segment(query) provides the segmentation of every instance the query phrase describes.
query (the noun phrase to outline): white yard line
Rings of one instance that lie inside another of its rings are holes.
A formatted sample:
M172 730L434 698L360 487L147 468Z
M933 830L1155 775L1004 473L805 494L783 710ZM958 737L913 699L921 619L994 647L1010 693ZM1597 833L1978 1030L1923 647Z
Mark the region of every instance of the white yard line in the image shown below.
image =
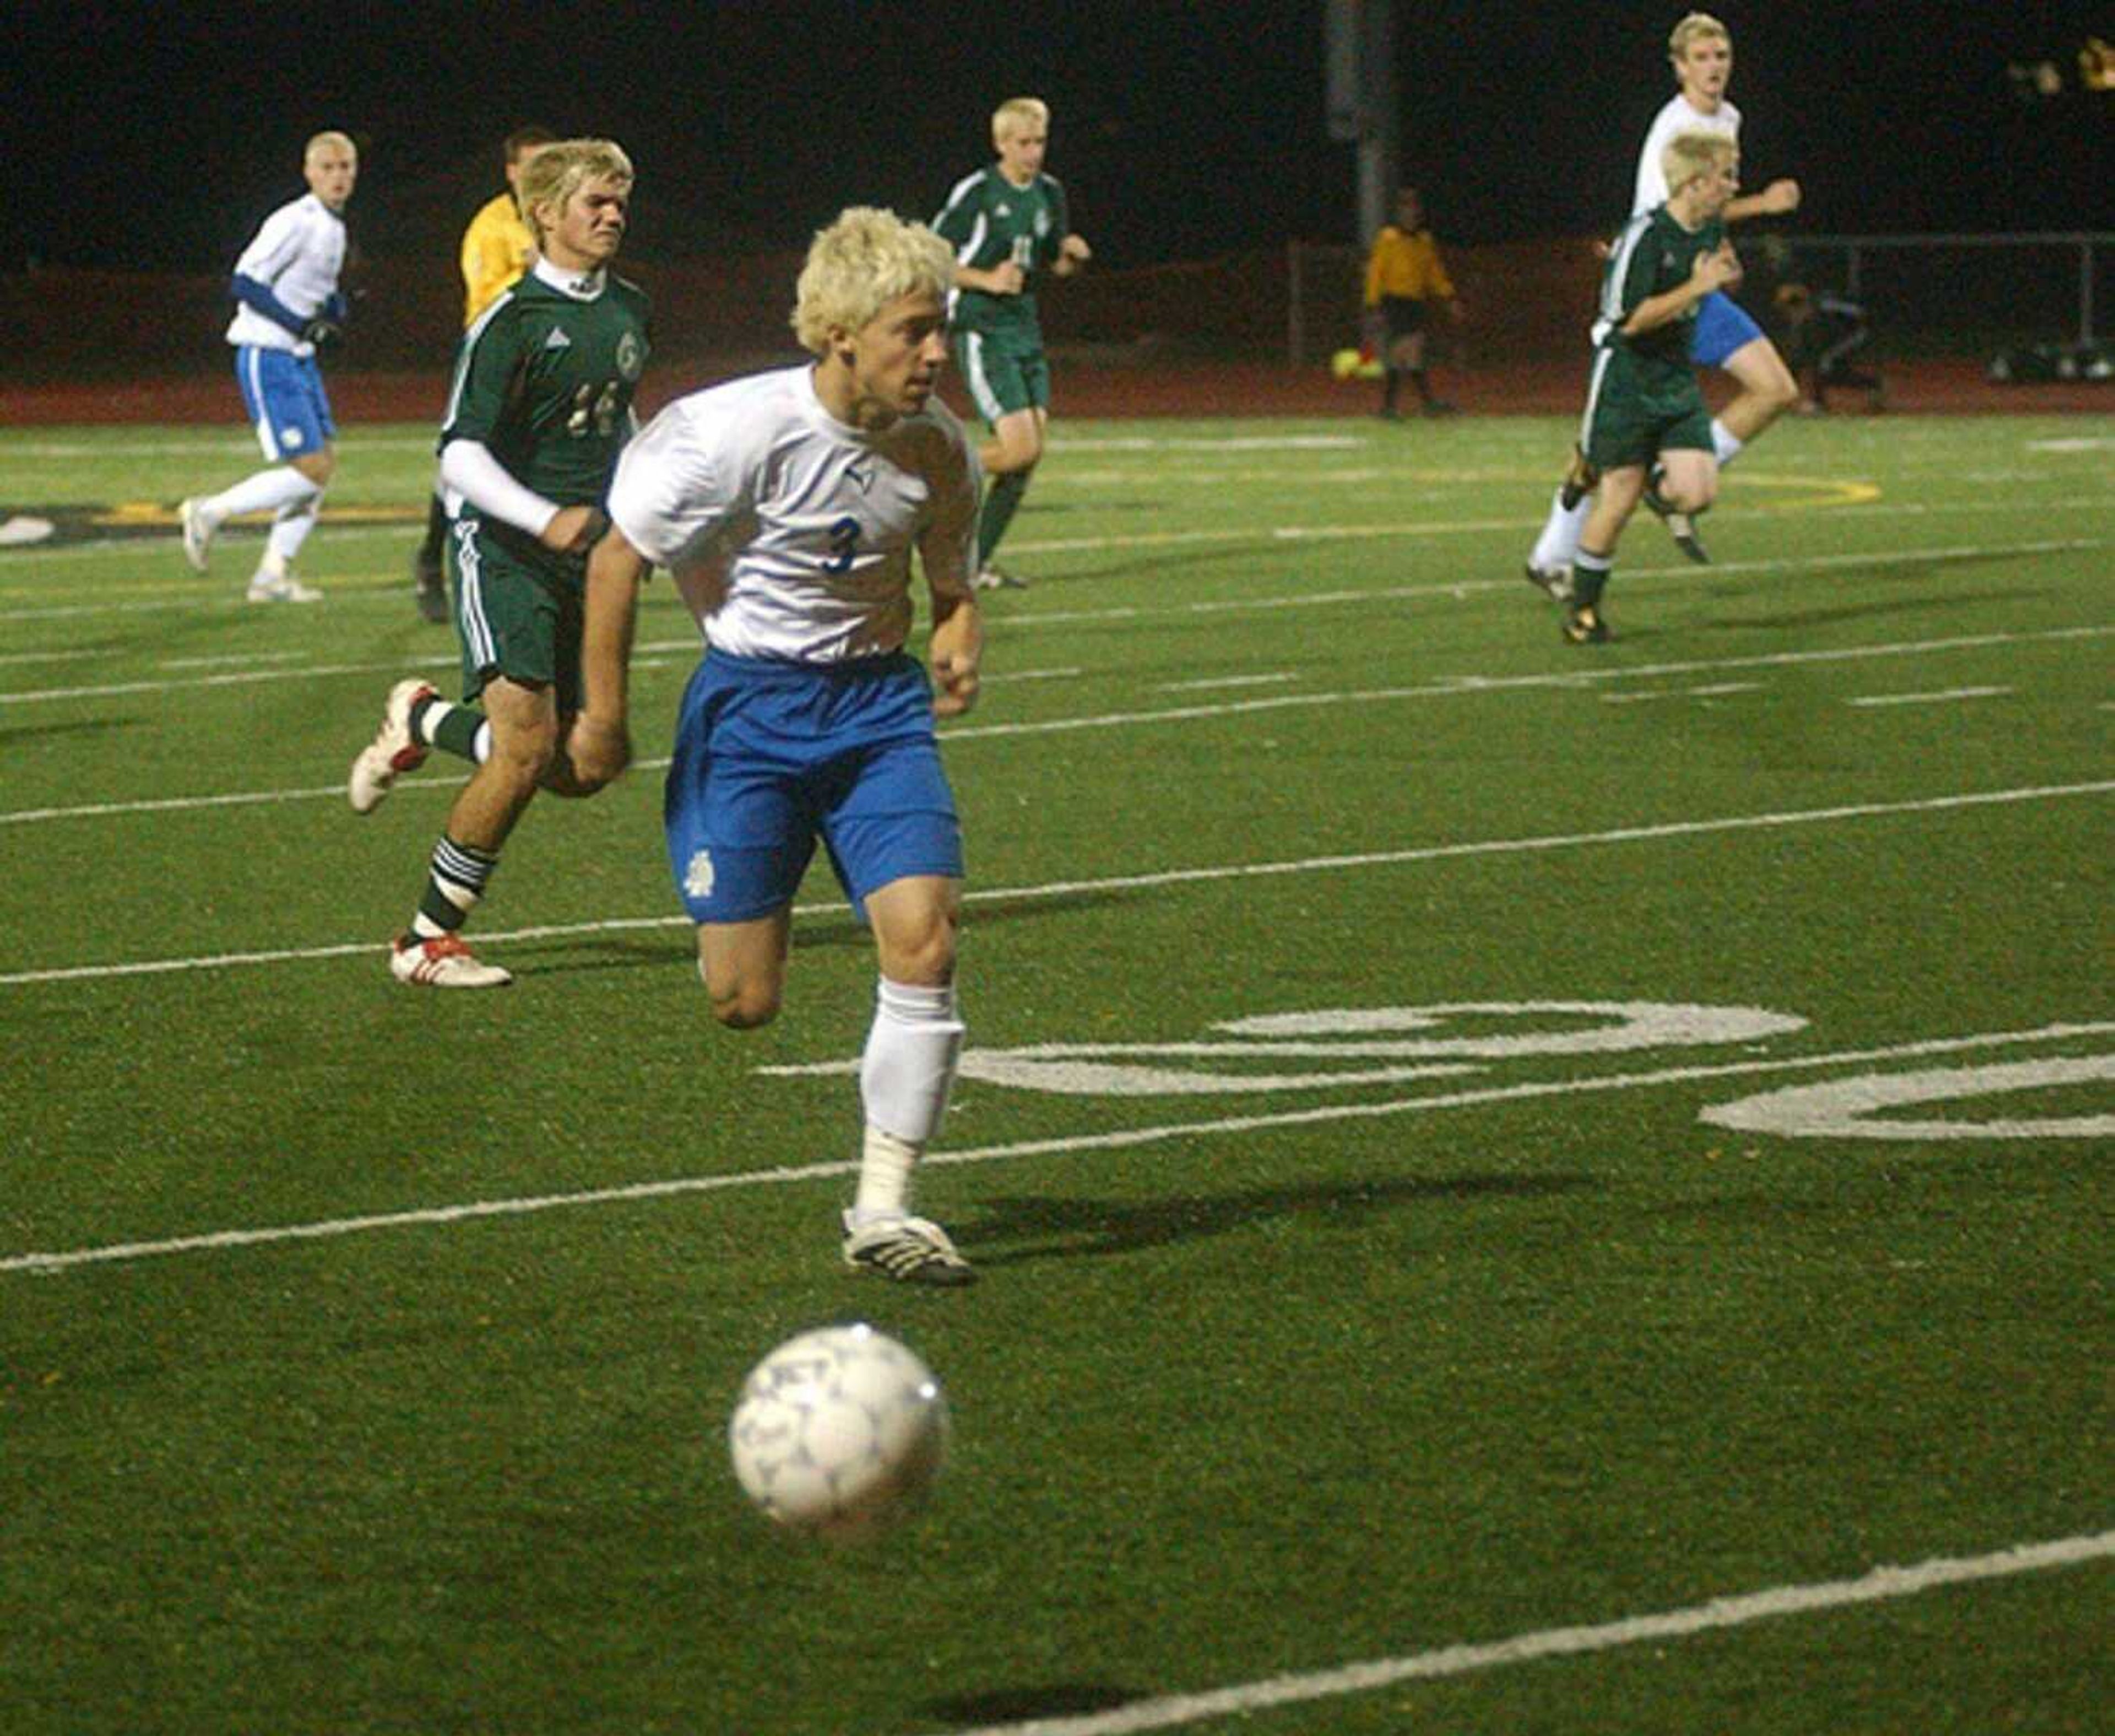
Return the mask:
M1263 1129L1379 1118L1435 1110L1848 1066L1979 1049L2055 1042L2115 1032L2114 1021L1914 1041L1888 1046L1764 1060L1665 1068L1641 1072L1464 1089L1429 1095L1136 1127L928 1153L920 1160L925 1166L968 1166L1019 1159L1135 1148L1168 1141L1249 1134ZM48 1275L85 1266L127 1263L152 1257L337 1238L375 1231L450 1224L838 1178L858 1173L858 1160L844 1160L728 1173L683 1177L584 1192L487 1200L295 1224L227 1230L56 1251L31 1251L0 1257L0 1272Z
M1604 831L1467 842L1259 863L1224 864L1012 888L971 889L963 895L968 902L1018 901L1406 865L1425 861L1525 853L1944 811L2102 795L2115 791L2115 779L1962 793L1889 802L1874 802L1613 829ZM311 962L362 954L379 956L381 944L371 939L299 948L28 970L0 974L0 987ZM672 916L618 918L510 930L479 930L483 945L687 925L686 916ZM833 902L794 907L794 916L838 916L842 907Z
M1880 707L1902 705L1948 703L1977 698L2007 696L2016 690L2009 686L1967 687L1924 692L1856 696L1844 700L1847 705L1857 707Z
M1498 1642L1458 1644L1308 1673L1285 1674L1203 1692L1162 1696L1097 1712L954 1729L949 1736L1125 1736L1379 1690L1413 1681L1437 1679L1553 1658L1577 1656L1747 1625L1755 1622L1874 1604L1963 1585L2084 1565L2115 1556L2115 1530L2012 1546L1975 1556L1936 1558L1906 1567L1878 1566L1858 1578L1781 1586L1660 1613L1533 1631ZM1406 1729L1422 1722L1407 1711L1400 1722Z

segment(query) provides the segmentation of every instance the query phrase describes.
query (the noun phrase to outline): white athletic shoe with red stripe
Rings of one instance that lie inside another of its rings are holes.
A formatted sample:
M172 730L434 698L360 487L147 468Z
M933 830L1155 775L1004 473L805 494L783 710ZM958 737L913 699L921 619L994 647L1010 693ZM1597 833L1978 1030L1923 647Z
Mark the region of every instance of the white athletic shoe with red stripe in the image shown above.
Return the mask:
M508 985L513 980L509 971L479 962L461 936L453 934L424 939L407 933L393 944L390 962L392 976L406 985L446 989L487 989Z
M374 740L356 756L351 767L347 783L347 799L355 813L364 815L372 811L384 800L398 774L417 769L427 758L429 748L415 740L411 728L411 710L420 700L437 692L431 684L416 677L396 683L388 697L383 720Z

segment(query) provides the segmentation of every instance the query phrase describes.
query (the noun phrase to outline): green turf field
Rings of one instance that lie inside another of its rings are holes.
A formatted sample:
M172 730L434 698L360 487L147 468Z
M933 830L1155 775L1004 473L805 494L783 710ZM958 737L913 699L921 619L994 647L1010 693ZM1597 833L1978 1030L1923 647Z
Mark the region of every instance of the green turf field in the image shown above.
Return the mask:
M920 1198L984 1274L967 1293L906 1293L838 1265L873 955L823 870L805 889L784 1017L744 1036L712 1026L661 851L658 769L695 633L662 582L640 621L635 773L599 801L531 811L473 930L515 988L452 997L397 986L385 967L459 774L437 758L363 820L342 785L395 679L454 667L452 636L416 620L406 573L431 459L424 428L356 426L303 569L322 604L245 607L255 540L228 533L207 579L183 567L166 509L255 466L239 427L0 433L0 500L58 520L57 541L0 551L0 1730L88 1733L1072 1733L2099 1731L2110 1685L2109 1155L2115 1144L2110 879L2115 448L2100 420L1791 421L1732 471L1699 568L1640 519L1608 595L1619 643L1573 650L1518 570L1569 437L1555 419L1065 423L1002 555L1035 583L994 595L983 701L943 733L972 858L961 988L971 1047ZM948 1387L956 1449L930 1513L878 1548L833 1552L778 1535L739 1497L723 1434L744 1370L784 1335L863 1316L914 1345Z

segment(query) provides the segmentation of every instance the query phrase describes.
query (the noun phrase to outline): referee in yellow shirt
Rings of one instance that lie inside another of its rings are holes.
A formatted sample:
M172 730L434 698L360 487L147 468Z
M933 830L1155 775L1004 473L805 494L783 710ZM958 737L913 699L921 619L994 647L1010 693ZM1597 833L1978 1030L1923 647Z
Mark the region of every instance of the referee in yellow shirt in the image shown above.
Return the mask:
M1397 191L1395 222L1383 227L1374 242L1366 271L1364 303L1369 314L1379 316L1384 347L1383 403L1378 414L1385 420L1399 420L1397 400L1402 376L1408 372L1426 415L1451 414L1455 406L1433 397L1425 361L1426 308L1434 301L1445 305L1451 319L1458 321L1463 314L1433 235L1425 226L1420 192L1413 186Z
M503 141L507 190L493 196L473 218L461 240L459 264L466 292L464 323L466 329L506 290L525 276L534 251L534 235L519 209L518 190L521 170L542 148L555 141L555 135L542 126L527 126L511 132ZM431 499L425 537L415 559L419 612L428 622L446 623L451 617L443 571L443 549L447 523L438 493Z

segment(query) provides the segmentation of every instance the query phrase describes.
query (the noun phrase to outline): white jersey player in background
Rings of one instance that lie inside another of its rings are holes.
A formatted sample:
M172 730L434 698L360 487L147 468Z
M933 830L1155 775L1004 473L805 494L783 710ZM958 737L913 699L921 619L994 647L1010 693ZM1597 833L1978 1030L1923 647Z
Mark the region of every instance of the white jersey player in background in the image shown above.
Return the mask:
M1714 292L1699 306L1691 342L1691 356L1699 366L1720 368L1732 375L1741 389L1710 424L1714 451L1721 471L1799 399L1797 383L1773 343L1729 294ZM1648 213L1667 201L1664 150L1678 134L1695 131L1720 132L1739 143L1741 113L1725 96L1733 60L1730 34L1723 23L1707 13L1692 12L1681 18L1669 36L1669 57L1679 88L1654 119L1641 147L1631 214ZM1558 489L1544 527L1528 561L1527 577L1553 595L1564 594L1596 480L1581 457ZM1752 217L1789 214L1801 204L1798 182L1782 177L1730 202L1722 219L1729 223ZM1671 510L1653 488L1644 498L1664 519L1678 546L1694 561L1709 561L1690 516Z
M205 572L213 536L227 518L269 510L274 516L265 551L246 593L250 602L314 602L321 594L294 576L291 566L312 527L335 468L334 425L315 354L340 337L348 305L338 283L347 246L343 211L356 181L359 159L353 141L342 132L326 131L310 138L304 152L304 175L310 192L274 210L237 259L230 287L238 305L226 335L234 351L238 384L268 466L214 495L185 499L179 508L184 553L195 571Z
M681 706L664 807L670 867L696 930L700 971L716 1019L736 1030L768 1023L782 1005L793 898L819 838L847 895L874 933L881 981L859 1076L865 1127L856 1199L843 1215L842 1252L847 1264L902 1281L959 1286L975 1275L943 1229L910 1212L912 1171L943 1115L965 1032L953 989L963 865L959 823L938 751L934 717L965 712L977 695L983 631L972 591L979 468L962 427L933 393L947 353L946 304L954 255L933 232L883 211L856 207L816 236L799 281L794 328L815 363L738 379L669 404L625 450L608 496L612 529L590 558L582 654L585 703L571 743L581 766L611 774L629 758L626 681L638 587L650 563L670 568L708 643ZM931 596L930 677L906 652L914 549Z

